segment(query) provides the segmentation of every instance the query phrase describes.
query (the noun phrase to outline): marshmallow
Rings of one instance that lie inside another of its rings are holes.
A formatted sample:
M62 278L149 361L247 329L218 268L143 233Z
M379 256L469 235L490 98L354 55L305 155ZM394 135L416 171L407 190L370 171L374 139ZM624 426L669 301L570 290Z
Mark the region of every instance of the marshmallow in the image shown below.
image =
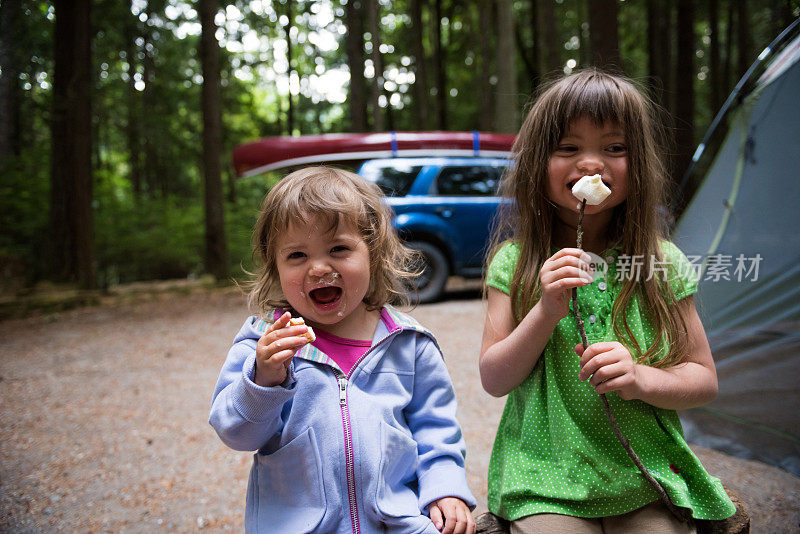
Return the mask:
M586 200L587 205L600 205L612 191L602 182L600 173L592 176L584 176L578 180L572 188L572 194L580 200Z
M315 341L316 337L313 330L310 326L306 325L307 327L307 331L304 336L308 341L309 343ZM294 326L305 325L305 320L301 317L297 318L291 318L289 322L289 326Z

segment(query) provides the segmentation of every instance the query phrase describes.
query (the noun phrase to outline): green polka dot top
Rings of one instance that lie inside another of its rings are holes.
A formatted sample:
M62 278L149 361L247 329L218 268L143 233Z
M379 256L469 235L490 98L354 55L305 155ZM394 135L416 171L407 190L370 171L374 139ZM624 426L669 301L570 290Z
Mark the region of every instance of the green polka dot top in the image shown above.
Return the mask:
M657 495L633 463L615 436L604 413L599 396L591 385L578 379L579 359L573 351L580 338L575 321L571 314L559 322L538 363L527 379L509 394L499 426L491 457L488 476L488 507L495 514L510 520L537 513L555 513L581 517L601 517L626 513L658 499ZM719 480L709 475L687 445L676 411L658 408L638 400L625 401L613 392L606 395L611 409L621 429L644 464L665 489L675 504L690 509L694 517L700 519L722 519L730 516L736 511ZM578 290L578 305L585 323L589 343L616 340L611 322L611 309L622 285L617 275L623 259L614 248L602 255L608 264L606 277ZM678 300L697 292L696 277L683 253L671 243L664 242L663 251L669 282ZM511 241L499 250L488 268L487 284L508 294L520 247ZM632 299L628 309L628 324L641 347L650 347L656 334L637 299Z

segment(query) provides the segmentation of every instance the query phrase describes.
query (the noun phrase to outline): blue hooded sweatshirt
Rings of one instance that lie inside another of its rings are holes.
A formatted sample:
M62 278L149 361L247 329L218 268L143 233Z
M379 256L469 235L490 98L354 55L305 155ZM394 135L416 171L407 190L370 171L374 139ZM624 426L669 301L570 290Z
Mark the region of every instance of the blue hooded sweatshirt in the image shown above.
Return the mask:
M386 306L373 338L372 346L346 376L332 359L310 344L303 347L293 359L286 382L276 387L261 387L253 382L256 343L270 325L254 316L249 318L238 333L222 369L214 391L209 421L225 444L240 451L256 451L248 483L245 522L246 531L292 533L310 532L363 534L385 532L438 534L427 514L429 503L446 496L458 497L473 509L476 503L468 487L464 465L465 445L457 419L455 394L439 348L433 335L410 317Z

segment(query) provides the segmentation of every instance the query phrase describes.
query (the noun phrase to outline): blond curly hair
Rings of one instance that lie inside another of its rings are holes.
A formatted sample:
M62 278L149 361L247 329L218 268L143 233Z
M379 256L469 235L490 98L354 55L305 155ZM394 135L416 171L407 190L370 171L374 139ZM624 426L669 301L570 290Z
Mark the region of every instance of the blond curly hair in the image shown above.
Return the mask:
M412 267L416 259L415 253L401 242L391 223L392 211L383 201L384 195L378 186L353 173L335 168L318 166L304 168L290 173L271 189L264 199L253 235L253 258L257 268L248 286L248 306L262 316L277 308L290 308L289 304L282 292L276 262L276 240L291 224L306 222L314 218L321 218L329 231L335 231L343 221L351 223L356 227L368 246L370 262L370 284L363 301L369 309L377 309L386 304L407 305L411 278L418 274Z

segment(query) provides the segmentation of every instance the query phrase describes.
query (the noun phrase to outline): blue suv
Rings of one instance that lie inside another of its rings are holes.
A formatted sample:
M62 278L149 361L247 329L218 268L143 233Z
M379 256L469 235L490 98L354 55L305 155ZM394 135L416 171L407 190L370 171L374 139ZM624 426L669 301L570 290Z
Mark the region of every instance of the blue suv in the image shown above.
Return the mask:
M358 174L378 185L388 197L387 202L395 213L394 224L399 234L409 246L421 253L423 273L415 282L420 302L430 302L441 296L449 275L455 275L469 278L481 276L493 220L501 201L497 194L499 181L511 162L506 158L450 157L403 157L368 160L359 167Z

